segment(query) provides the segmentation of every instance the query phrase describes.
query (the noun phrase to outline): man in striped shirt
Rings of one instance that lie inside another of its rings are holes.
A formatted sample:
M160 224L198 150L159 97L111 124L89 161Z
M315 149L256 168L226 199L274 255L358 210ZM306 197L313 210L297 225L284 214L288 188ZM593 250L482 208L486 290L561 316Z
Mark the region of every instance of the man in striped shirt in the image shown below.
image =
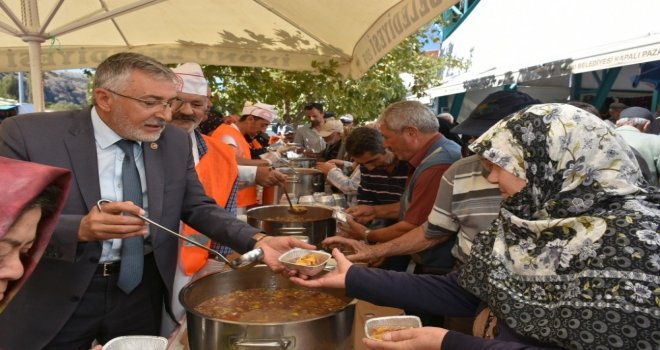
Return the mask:
M398 203L404 190L408 172L407 163L398 159L393 153L385 149L382 136L378 130L367 127L361 127L353 130L347 139L346 146L348 155L356 162L360 164L361 178L357 196L358 205L377 205Z

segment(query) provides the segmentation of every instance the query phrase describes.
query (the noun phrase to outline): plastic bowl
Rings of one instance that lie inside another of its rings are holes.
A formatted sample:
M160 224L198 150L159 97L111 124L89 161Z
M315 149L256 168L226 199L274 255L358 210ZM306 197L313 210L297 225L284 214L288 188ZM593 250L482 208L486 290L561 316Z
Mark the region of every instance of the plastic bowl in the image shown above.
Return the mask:
M380 317L368 319L365 323L364 330L366 336L370 339L379 340L383 333L393 331L411 328L417 328L422 327L420 318L416 316L387 316L385 317Z
M120 336L109 341L103 346L102 350L166 350L168 343L166 338L155 336Z
M313 276L321 272L324 268L326 264L331 257L329 253L322 251L311 250L295 248L286 252L279 257L279 260L287 269L300 271L299 273L310 276ZM319 264L308 266L301 265L294 263L300 258L308 254L320 255Z

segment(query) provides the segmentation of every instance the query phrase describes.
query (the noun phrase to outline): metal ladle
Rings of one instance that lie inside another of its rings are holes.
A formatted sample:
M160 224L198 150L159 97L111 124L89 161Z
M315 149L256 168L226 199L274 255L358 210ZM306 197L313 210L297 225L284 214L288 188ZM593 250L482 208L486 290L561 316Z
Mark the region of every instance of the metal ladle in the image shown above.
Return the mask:
M224 255L197 242L189 238L179 234L153 221L145 216L131 214L158 228L187 242L205 250L213 256L215 260L225 263L235 270L249 268L262 261L264 254L263 250L259 248L254 249L240 256L232 261L228 260ZM113 201L102 199L96 203L98 210L102 212L101 206L106 203L110 203Z
M291 201L287 190L284 186L282 186L285 196L289 204L289 206L288 211L293 214L296 215L303 215L307 212L307 208L298 205L294 206Z

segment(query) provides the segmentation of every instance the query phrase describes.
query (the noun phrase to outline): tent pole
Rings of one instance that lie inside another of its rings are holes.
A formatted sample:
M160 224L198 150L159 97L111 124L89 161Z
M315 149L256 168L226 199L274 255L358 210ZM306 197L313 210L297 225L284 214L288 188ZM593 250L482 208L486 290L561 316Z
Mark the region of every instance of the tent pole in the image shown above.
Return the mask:
M41 60L41 45L45 40L44 36L39 34L39 18L37 0L27 0L21 5L22 17L22 22L27 30L21 39L28 44L28 50L30 62L30 88L32 96L32 102L36 111L41 113L44 109L44 99Z
M621 70L621 67L617 67L604 70L603 79L599 86L598 91L592 103L598 110L601 110L610 91L618 75Z
M452 101L450 112L456 119L457 120L461 110L466 93L464 91L463 93L459 93L454 95Z
M31 80L30 88L32 96L32 102L34 105L35 111L40 112L44 111L44 102L43 85L41 63L40 64L41 56L41 45L43 38L35 37L28 38L24 37L23 39L28 42L28 47L30 62L30 82Z

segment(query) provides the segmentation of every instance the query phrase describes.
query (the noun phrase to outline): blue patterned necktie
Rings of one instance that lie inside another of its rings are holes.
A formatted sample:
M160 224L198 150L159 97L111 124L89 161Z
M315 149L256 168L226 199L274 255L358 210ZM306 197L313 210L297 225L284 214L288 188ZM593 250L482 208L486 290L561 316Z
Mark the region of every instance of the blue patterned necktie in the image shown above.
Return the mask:
M144 244L142 235L122 239L120 270L117 286L128 294L141 282L143 273L144 261L143 244ZM122 165L122 179L123 201L131 201L137 206L142 207L143 203L140 176L135 161L133 150L134 141L126 140L120 140L115 144L124 152L125 156Z

